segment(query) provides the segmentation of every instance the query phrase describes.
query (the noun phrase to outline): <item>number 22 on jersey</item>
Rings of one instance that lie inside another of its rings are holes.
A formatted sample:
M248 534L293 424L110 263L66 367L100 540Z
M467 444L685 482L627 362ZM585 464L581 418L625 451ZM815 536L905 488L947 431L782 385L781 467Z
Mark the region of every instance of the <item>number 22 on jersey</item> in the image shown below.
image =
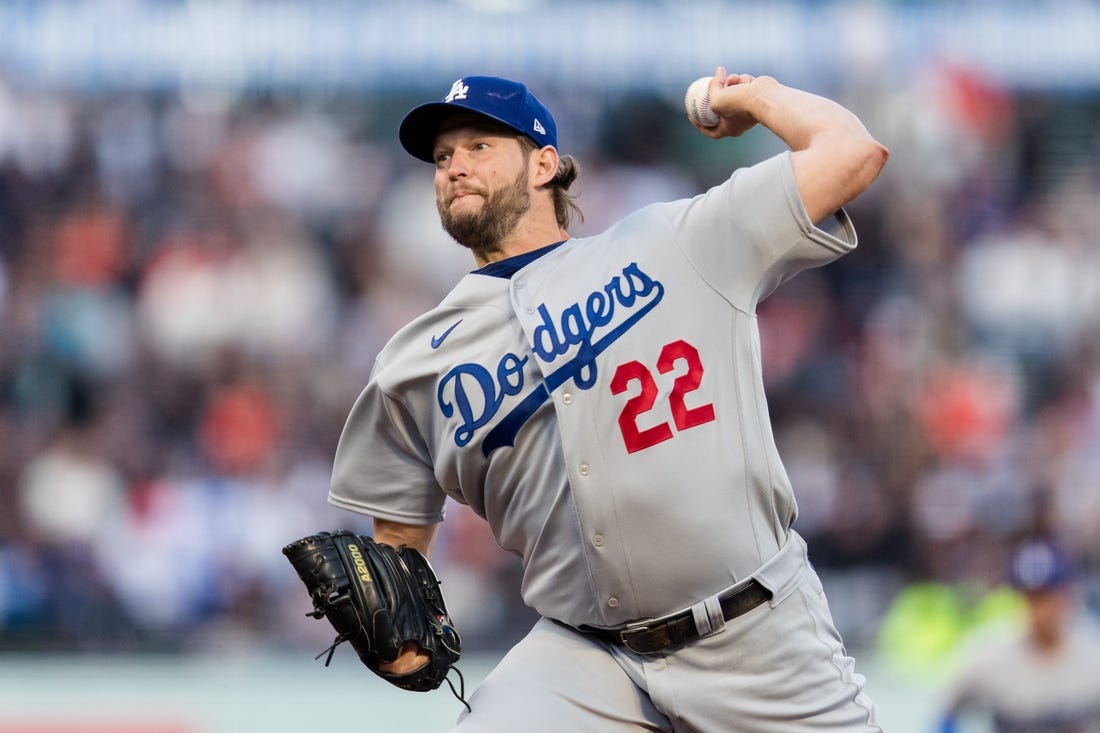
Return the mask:
M626 402L617 420L628 452L633 453L673 438L675 433L667 420L646 429L640 429L637 423L638 417L656 408L664 410L664 405L657 407L659 389L650 367L635 359L617 366L609 388L614 396L626 391L632 382L638 382L641 390ZM656 363L656 370L663 375L678 370L666 403L677 432L715 420L715 412L712 403L688 408L686 395L698 389L702 379L703 368L697 348L685 341L679 340L666 344L661 350Z

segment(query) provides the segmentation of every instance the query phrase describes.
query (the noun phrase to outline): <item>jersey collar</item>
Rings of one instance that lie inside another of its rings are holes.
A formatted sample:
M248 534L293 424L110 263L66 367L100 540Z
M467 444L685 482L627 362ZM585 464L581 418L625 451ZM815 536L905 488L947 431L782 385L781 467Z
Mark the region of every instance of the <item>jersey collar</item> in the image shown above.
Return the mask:
M491 263L471 272L475 274L510 279L517 271L560 246L567 240L562 241L528 252Z

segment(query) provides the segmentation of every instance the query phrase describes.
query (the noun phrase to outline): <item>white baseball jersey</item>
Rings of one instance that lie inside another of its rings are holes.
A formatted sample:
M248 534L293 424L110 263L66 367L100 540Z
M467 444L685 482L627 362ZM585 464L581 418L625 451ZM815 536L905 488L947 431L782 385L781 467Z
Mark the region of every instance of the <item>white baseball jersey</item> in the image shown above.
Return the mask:
M496 263L464 277L438 307L401 329L379 355L370 382L352 409L337 451L329 500L337 506L396 522L419 524L440 522L447 494L487 519L499 544L523 558L523 600L540 613L576 625L613 626L686 608L748 576L782 547L796 513L795 499L772 437L762 380L755 308L776 286L802 269L828 262L856 247L856 234L843 210L830 220L828 232L809 221L795 184L788 152L734 173L726 182L692 199L646 206L604 232Z

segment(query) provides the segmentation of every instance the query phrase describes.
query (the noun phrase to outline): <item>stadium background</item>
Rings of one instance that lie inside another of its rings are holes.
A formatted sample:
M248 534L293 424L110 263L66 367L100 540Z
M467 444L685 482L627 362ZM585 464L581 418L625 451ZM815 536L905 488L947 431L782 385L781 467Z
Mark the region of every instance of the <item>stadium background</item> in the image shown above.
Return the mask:
M799 497L798 529L807 536L837 617L891 732L930 730L941 688L974 633L994 633L1019 621L1019 600L1001 587L1004 553L1016 538L1039 527L1056 534L1084 559L1089 612L1100 610L1100 230L1100 5L1094 2L560 2L525 0L378 2L20 1L0 1L0 733L298 730L330 718L355 724L377 715L379 729L440 730L460 709L446 692L412 697L372 679L345 649L327 670L311 658L331 641L326 625L304 618L305 595L278 548L320 528L369 526L323 502L335 440L379 346L404 321L435 303L470 262L438 229L426 172L396 145L396 123L411 104L442 95L461 74L486 73L523 78L556 111L563 149L583 162L578 188L587 233L650 201L688 194L779 148L766 131L714 145L685 124L680 101L686 84L720 63L834 97L853 109L893 154L882 179L850 208L862 238L856 254L785 285L759 312L766 376L778 438ZM471 684L534 619L517 601L518 568L461 507L452 506L435 561L466 644Z

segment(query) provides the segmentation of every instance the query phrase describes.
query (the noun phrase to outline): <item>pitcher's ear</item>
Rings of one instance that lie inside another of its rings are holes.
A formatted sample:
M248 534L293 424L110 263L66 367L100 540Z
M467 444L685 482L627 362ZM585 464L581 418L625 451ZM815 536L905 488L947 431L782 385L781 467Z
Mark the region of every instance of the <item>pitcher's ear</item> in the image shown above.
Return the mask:
M534 180L534 184L538 187L544 186L552 182L558 173L559 163L559 155L556 149L552 146L545 146L534 152L535 160L535 164L533 170Z

